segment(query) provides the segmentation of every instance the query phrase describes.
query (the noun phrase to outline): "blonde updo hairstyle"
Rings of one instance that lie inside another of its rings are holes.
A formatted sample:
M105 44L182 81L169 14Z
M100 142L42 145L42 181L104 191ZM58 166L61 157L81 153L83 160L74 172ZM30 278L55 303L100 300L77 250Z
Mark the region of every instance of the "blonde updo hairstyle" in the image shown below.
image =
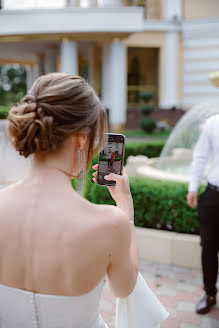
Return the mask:
M104 147L104 133L106 133L108 125L106 112L95 92L92 88L82 77L65 73L52 73L40 77L35 81L29 93L25 96L18 105L11 108L8 117L8 131L11 142L17 151L26 158L32 154L39 153L46 154L59 148L68 137L79 133L88 134L88 145L86 169L88 169L94 155L96 153ZM95 139L99 137L99 141L95 148Z

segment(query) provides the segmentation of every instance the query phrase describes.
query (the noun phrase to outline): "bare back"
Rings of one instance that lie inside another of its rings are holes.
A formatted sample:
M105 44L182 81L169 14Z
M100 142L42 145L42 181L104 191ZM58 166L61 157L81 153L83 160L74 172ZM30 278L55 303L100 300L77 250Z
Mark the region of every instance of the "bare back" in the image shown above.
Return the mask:
M45 294L76 296L89 292L98 284L105 274L110 261L110 245L111 241L110 230L110 220L104 210L105 206L99 206L91 203L81 197L69 186L61 189L49 184L30 181L22 181L0 192L0 283L9 286Z

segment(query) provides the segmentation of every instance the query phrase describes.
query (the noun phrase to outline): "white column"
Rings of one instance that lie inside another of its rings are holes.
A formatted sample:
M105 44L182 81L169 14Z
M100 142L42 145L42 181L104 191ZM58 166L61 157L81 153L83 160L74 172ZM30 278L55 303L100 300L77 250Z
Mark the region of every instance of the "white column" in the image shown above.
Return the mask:
M49 47L46 49L45 64L45 68L46 74L50 73L58 71L57 70L57 56L58 54L57 47Z
M178 96L178 86L179 80L178 82L179 74L178 75L179 67L179 50L178 52L179 44L179 38L178 31L170 31L166 33L166 38L164 58L164 75L165 73L164 80L164 86L163 99L161 99L160 106L164 108L170 108L174 106L178 106L179 101Z
M45 74L45 55L41 53L37 53L39 54L36 54L37 60L36 59L37 63L37 69L36 76L38 77Z
M164 10L165 18L168 20L181 20L182 18L182 0L165 0L165 12Z
M73 74L78 75L78 50L77 43L73 41L63 40L61 44L61 71L64 72Z
M110 81L109 79L110 86L109 84L110 96L110 111L109 113L110 123L114 130L118 130L125 125L126 121L127 101L127 52L126 45L120 40L116 39L111 43L110 47L109 58L110 56L109 63L110 64L109 71L109 75Z
M105 7L118 7L123 6L123 0L98 0L98 6Z
M102 93L102 101L103 105L107 108L109 108L111 107L111 103L110 102L111 98L110 91L111 91L110 86L110 44L106 43L108 44L104 44L102 48L102 87L101 85L102 90L101 95Z
M31 89L33 82L33 71L31 66L30 65L26 65L26 93Z
M38 77L38 67L39 66L35 65L34 66L32 69L33 83Z
M89 83L93 88L94 84L94 45L92 42L90 45L89 43L88 50L88 77Z

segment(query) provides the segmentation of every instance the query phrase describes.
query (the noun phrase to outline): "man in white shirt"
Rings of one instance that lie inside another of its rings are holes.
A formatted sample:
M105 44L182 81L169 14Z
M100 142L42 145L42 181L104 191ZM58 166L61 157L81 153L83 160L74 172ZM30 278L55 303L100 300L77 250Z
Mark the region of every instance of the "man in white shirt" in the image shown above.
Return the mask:
M192 208L195 208L198 204L198 217L200 224L200 232L202 251L202 265L204 289L206 293L204 297L199 301L196 307L196 313L203 314L209 312L212 306L216 304L216 298L217 290L216 286L218 270L219 233L219 115L214 115L207 120L199 139L194 149L191 176L187 198L188 205ZM203 176L204 171L208 163L210 164L207 176L207 180L208 184L205 190L201 195L198 202L198 188Z

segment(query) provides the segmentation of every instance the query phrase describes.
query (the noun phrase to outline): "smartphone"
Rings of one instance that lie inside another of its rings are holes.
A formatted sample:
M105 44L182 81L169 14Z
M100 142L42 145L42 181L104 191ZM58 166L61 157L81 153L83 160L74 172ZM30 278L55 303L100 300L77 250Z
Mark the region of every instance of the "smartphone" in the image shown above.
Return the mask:
M122 134L111 133L107 133L107 142L105 147L99 154L98 161L98 165L97 184L102 185L115 186L116 184L115 180L108 181L103 177L109 174L114 173L120 175L122 174L122 169L124 161L125 143L125 136Z

